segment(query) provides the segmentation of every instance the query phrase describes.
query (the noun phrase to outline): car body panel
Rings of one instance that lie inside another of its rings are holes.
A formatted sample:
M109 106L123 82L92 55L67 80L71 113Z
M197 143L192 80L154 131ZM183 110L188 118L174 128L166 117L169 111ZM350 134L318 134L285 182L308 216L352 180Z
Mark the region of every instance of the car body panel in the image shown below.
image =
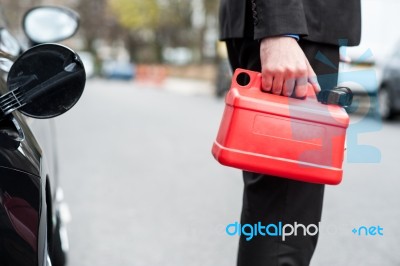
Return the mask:
M38 120L29 118L15 110L0 121L0 266L43 266L50 265L51 252L54 247L53 239L56 233L56 228L60 227L58 214L60 203L56 196L56 192L60 190L57 177L57 164L54 137L54 123L50 120ZM11 34L0 34L0 96L8 92L6 81L10 67L22 50L11 49L7 50L7 45L16 46ZM4 24L0 6L0 31L4 32ZM65 265L63 262L57 265L53 261L53 266ZM13 50L14 54L8 52Z
M1 265L6 266L25 266L38 265L38 251L43 249L39 244L39 223L42 209L41 198L41 182L40 177L20 171L8 168L0 167L0 228L1 232L0 245L0 257Z
M0 229L2 232L0 235L0 259L1 265L8 266L18 266L45 265L45 260L47 256L47 229L48 223L47 210L46 187L47 178L50 176L49 169L42 155L42 151L40 147L22 115L15 114L0 125L0 217ZM15 129L9 129L9 133L16 129L19 135L1 132L6 126L12 128L10 124L15 125ZM57 186L56 180L52 179L54 186Z

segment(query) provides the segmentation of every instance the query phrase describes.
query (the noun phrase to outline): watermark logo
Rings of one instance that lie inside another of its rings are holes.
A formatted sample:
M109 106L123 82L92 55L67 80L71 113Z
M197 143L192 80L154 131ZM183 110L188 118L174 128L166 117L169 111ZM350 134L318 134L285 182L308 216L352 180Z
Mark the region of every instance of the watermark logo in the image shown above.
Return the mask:
M319 230L319 225L312 224L306 225L300 223L294 222L294 224L283 224L282 222L267 224L263 225L260 221L256 224L241 224L236 222L226 226L225 232L230 236L241 235L245 236L246 241L250 241L256 236L266 236L281 237L282 241L285 241L287 236L296 236L300 235L307 236L314 236L318 234Z
M323 234L339 236L347 236L351 235L363 237L380 237L384 236L384 228L380 225L375 225L369 226L363 225L355 227L349 223L343 224L344 225L332 224L327 226L320 223L316 224L311 224L305 225L301 223L295 222L292 224L284 224L283 222L279 221L280 222L267 224L260 222L253 224L241 224L237 222L232 223L225 226L225 233L229 236L243 236L246 241L250 241L256 237L280 237L282 241L286 241L289 236L314 236L321 232Z
M353 228L352 232L354 235L361 236L381 236L385 235L383 233L384 228L379 225L375 226L368 226L370 227L365 226L361 226L357 228Z

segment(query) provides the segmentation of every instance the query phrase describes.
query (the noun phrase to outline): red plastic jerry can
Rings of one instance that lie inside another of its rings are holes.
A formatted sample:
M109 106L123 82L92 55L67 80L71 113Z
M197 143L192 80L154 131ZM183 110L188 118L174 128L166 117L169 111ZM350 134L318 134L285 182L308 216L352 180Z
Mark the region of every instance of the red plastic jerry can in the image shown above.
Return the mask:
M309 96L304 99L298 99L267 93L261 91L261 73L241 69L237 69L233 75L231 87L225 99L226 104L218 134L212 148L212 154L221 164L249 171L307 182L325 184L339 184L342 179L343 170L342 169L345 147L346 130L349 124L349 116L343 108L337 105L327 105L318 102L315 96ZM245 85L239 85L236 78L240 75L248 75L249 83Z

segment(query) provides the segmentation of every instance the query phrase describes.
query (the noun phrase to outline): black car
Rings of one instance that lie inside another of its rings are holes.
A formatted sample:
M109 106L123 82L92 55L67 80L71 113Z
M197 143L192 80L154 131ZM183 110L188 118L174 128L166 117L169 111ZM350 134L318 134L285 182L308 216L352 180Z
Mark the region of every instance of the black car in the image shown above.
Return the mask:
M355 101L350 109L351 112L355 111L361 113L366 113L368 110L374 117L378 117L384 120L394 119L393 118L400 113L400 87L397 85L400 84L400 52L396 50L388 56L383 57L378 61L372 58L360 60L349 60L341 63L341 68L345 70L339 73L356 81L348 84L343 82L341 85L351 88L355 96Z
M36 118L50 118L65 112L73 106L81 96L85 82L85 73L81 60L72 50L60 45L42 43L59 41L73 35L78 27L78 15L71 10L59 7L36 7L27 12L23 21L23 28L33 47L24 51L6 27L4 19L0 14L0 214L0 266L63 266L66 262L66 253L68 246L65 227L66 212L62 192L58 182L54 141L52 137L53 123L49 120L43 120L38 124Z
M379 113L383 119L390 119L394 117L400 113L400 53L397 49L386 63L383 69L382 76L382 80L379 87L378 93Z

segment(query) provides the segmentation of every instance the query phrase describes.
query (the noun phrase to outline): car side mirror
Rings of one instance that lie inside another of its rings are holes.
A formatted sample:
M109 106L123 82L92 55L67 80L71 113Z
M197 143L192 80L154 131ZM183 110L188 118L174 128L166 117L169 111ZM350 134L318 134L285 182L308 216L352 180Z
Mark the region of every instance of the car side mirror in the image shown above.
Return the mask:
M56 44L43 44L34 47L19 56L12 66L8 75L7 83L9 92L0 97L1 118L17 109L22 113L28 116L36 118L49 118L57 116L71 109L79 99L83 92L86 80L86 76L83 64L78 55L67 47Z
M74 35L78 29L79 25L79 15L74 11L65 7L49 6L40 6L32 9L28 10L23 19L23 28L25 33L32 42L36 44L62 41Z

